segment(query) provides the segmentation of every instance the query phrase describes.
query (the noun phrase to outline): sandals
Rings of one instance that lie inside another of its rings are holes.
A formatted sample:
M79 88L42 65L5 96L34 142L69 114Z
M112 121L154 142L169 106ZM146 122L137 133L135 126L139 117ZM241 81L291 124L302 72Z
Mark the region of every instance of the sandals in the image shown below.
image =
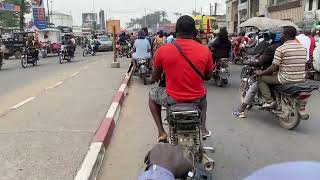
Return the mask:
M158 139L158 143L169 143L168 138L167 140L167 136L165 137L159 137Z
M201 136L204 138L206 138L211 137L212 133L213 132L209 131L209 134Z
M237 110L238 111L234 111L233 114L235 116L239 118L246 118L246 116L245 112L240 112Z

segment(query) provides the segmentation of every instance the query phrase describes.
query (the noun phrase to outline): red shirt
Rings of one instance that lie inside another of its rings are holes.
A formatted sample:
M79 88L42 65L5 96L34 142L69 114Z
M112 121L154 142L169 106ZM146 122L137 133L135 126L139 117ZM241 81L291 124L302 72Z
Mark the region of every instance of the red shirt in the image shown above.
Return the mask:
M172 44L167 44L160 47L157 52L155 58L154 66L159 69L162 69L166 74L166 91L170 97L177 101L184 102L192 101L200 98L206 95L206 89L201 78L192 68L180 53L176 47ZM185 54L203 75L207 72L213 71L214 66L212 56L210 51L208 47L200 44L194 40L188 39L176 39L176 41L181 47Z
M310 35L307 37L309 37L311 41L310 48L310 54L309 52L311 58L312 56L313 58L313 53L316 46L316 41L314 37Z

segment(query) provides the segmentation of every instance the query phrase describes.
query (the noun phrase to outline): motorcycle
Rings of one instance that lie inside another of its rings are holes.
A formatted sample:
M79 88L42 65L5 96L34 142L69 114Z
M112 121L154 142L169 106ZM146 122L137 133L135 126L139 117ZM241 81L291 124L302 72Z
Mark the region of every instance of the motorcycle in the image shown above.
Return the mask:
M214 148L210 147L203 147L202 139L204 140L200 129L201 121L201 111L198 104L194 103L179 103L168 107L166 111L166 120L168 121L169 131L169 143L173 145L181 145L183 148L184 154L192 154L193 158L193 167L192 171L188 173L188 177L186 179L196 179L198 180L207 179L209 180L213 178L211 173L215 166L215 161L208 156L206 151L215 152Z
M228 79L231 75L228 68L228 63L229 59L227 58L221 58L223 59L218 59L216 62L216 69L214 71L214 79L217 85L217 86L222 87L227 84L228 84Z
M71 55L71 50L67 48L67 46L66 45L62 45L59 53L59 61L61 65L62 63L63 65L64 61L71 62L71 61L73 57L72 53Z
M3 54L0 50L0 70L1 70L3 63Z
M39 58L37 57L33 57L32 52L32 51L36 51L36 49L24 48L22 52L21 63L21 64L23 68L27 68L29 64L33 64L31 65L36 66L38 63Z
M146 85L147 85L147 77L149 72L148 63L149 65L148 61L150 61L146 58L139 58L134 61L136 61L137 69L136 69L139 73L140 77L143 81L143 84Z
M96 55L96 51L94 49L93 45L85 45L85 47L83 53L83 57L84 57L90 54L91 55L93 56Z
M295 129L300 124L301 120L308 120L309 116L306 112L306 107L308 100L310 97L312 92L320 88L316 85L311 84L308 82L302 82L304 83L290 84L281 85L277 85L270 87L272 95L275 100L276 104L276 109L260 108L260 110L268 111L272 113L278 117L279 122L282 127L286 129L291 130ZM245 65L242 70L241 74L240 95L241 100L242 102L250 86L257 81L254 74L255 68ZM255 95L254 101L252 105L248 107L249 109L253 106L261 107L263 103L261 94L260 92Z

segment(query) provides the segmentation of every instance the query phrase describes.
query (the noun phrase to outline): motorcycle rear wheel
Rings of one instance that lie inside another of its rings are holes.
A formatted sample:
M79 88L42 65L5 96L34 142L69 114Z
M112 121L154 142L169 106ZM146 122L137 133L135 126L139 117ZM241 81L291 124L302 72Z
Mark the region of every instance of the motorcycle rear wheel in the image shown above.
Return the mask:
M2 57L0 57L1 58L0 61L0 71L2 69L3 61Z
M216 83L218 87L223 87L224 82L223 81L220 77L217 79L216 78Z
M63 64L64 59L64 55L62 54L60 54L59 59L60 64Z
M290 106L290 105L283 102L282 103L282 109L287 109L285 110L289 111L288 117L284 118L279 117L279 121L281 126L286 129L289 130L293 130L298 127L301 121L300 116L298 110L298 106L296 105L292 105L295 107Z
M21 64L23 68L27 68L28 64L27 56L26 58L24 55L21 59Z
M33 66L37 66L38 62L38 60L36 60L33 62Z
M83 57L85 57L88 53L89 52L85 49L83 52Z

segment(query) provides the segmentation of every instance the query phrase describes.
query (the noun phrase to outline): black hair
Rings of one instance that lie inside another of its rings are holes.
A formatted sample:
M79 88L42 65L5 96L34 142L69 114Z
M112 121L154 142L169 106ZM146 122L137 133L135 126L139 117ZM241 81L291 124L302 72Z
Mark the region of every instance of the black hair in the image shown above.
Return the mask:
M177 20L176 27L176 32L178 36L188 36L192 37L194 34L196 29L195 27L195 23L194 19L191 16L185 15L183 16L182 16Z
M146 37L147 35L148 37L148 32L149 34L148 29L147 27L143 27L142 29L144 32Z
M226 42L229 40L228 35L227 29L225 28L221 28L218 34L217 35L217 39L219 39L219 42L225 43Z
M239 36L245 36L245 32L241 32L240 31Z
M284 26L283 29L283 33L285 37L286 35L289 40L294 40L297 35L297 31L295 27L289 26Z

